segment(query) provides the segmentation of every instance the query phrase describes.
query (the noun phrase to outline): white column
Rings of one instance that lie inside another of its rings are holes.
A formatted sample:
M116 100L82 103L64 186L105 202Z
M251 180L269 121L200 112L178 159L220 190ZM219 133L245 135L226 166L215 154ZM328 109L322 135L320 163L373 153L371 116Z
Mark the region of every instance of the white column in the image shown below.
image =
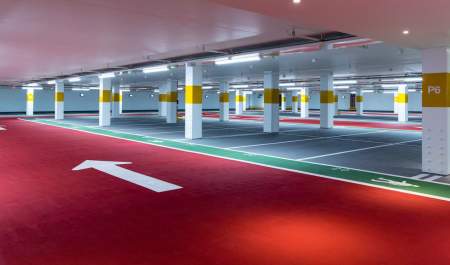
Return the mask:
M298 107L299 109L299 93L300 92L296 91L294 93L293 91L292 98L292 111L293 113L297 113L299 112Z
M335 101L333 83L333 76L331 72L325 72L320 75L320 104L321 102L320 109L320 127L325 129L329 128L333 128L334 116Z
M396 92L392 95L394 95L394 114L398 114L398 93Z
M196 139L202 137L202 97L203 99L202 90L202 70L201 66L193 63L186 63L186 75L185 102L185 138L190 139Z
M226 82L221 82L220 85L220 91L219 98L220 104L219 108L220 116L220 121L229 121L229 91L228 93L229 88L229 84Z
M422 140L422 170L429 173L446 175L450 175L450 84L450 48L435 48L423 51L423 81L422 86L423 92L422 105L423 103Z
M355 100L356 107L356 111L357 115L363 115L364 109L364 101L363 90L358 88Z
M286 111L286 104L287 106L286 102L287 104L286 92L282 92L281 95L281 111Z
M64 118L64 81L62 80L56 80L55 87L55 120L63 120Z
M100 78L99 95L99 125L100 127L109 126L111 125L111 87L112 79L110 78Z
M309 116L309 88L302 88L300 92L300 96L301 112L301 118L308 118Z
M407 85L400 85L398 88L397 101L398 117L398 121L401 122L407 122L408 120L408 92Z
M241 115L243 112L243 108L244 98L243 91L241 90L236 89L235 94L235 114L237 115Z
M177 121L177 102L178 98L177 87L178 83L177 80L168 80L166 86L166 119L167 123L176 123Z
M243 94L243 102L242 104L243 108L242 106L243 111L247 111L248 97L247 99L248 93L244 91Z
M34 114L34 88L27 88L26 101L27 102L26 107L26 116L33 116Z
M112 87L112 101L111 105L112 111L111 110L112 116L112 118L116 118L119 117L120 113L120 85L118 84L114 84Z
M119 92L119 114L123 114L123 92L121 89Z
M279 104L280 102L279 97L280 93L279 88L279 75L277 72L266 71L264 74L264 132L269 133L279 132Z
M161 86L159 89L159 115L162 117L166 117L167 115L167 97L166 88L165 86Z

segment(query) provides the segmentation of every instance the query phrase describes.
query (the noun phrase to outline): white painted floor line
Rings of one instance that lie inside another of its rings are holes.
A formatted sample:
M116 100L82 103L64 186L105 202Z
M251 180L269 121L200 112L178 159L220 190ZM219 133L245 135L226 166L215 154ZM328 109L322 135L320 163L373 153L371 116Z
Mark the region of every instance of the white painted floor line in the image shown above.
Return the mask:
M419 174L415 176L411 177L411 179L422 179L430 175L431 174L422 173L424 174Z
M370 134L385 132L387 131L385 130L379 130L381 131L366 132L362 133L358 133L342 135L335 136L315 137L307 139L303 139L284 141L267 143L259 144L248 145L231 147L227 148L228 149L238 149L242 148L253 147L264 146L281 144L299 142L309 141L316 140L330 139L342 137L347 136L352 136Z
M417 142L422 140L420 139L418 140L413 140L400 142L387 144L370 147L364 148L355 149L351 150L333 153L322 155L297 159L297 161L302 161L314 159L319 158L332 156L350 153L355 152L363 151L368 150L380 148L392 146L399 145L412 142Z

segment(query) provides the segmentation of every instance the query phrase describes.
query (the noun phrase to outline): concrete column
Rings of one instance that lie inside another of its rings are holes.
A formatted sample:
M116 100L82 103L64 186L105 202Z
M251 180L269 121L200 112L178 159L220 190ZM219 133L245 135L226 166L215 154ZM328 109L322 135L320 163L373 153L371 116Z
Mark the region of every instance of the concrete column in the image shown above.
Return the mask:
M63 120L64 118L64 81L62 80L56 80L55 83L55 120Z
M162 117L166 117L167 115L167 95L165 86L163 86L159 88L159 115Z
M266 71L264 74L264 132L269 133L279 132L279 97L280 93L279 88L279 74L276 72Z
M356 107L356 111L357 115L363 115L364 109L364 103L363 105L364 99L362 89L358 89L357 92L355 100Z
M244 98L243 91L239 90L236 89L235 94L235 114L237 115L241 115L243 112L243 108Z
M407 85L400 85L398 88L397 100L398 120L400 122L407 122L408 120L408 92Z
M186 63L186 75L185 102L185 138L190 139L196 139L202 137L202 97L203 99L202 90L202 70L201 66L193 63Z
M114 84L112 87L112 101L111 105L112 111L111 110L112 116L112 118L116 118L119 117L120 111L120 85L118 84Z
M119 114L123 114L123 92L121 89L119 92Z
M243 94L243 111L247 111L248 105L249 100L248 99L249 93L244 91Z
M110 78L100 78L99 95L99 125L100 127L109 126L111 125L111 97L112 79Z
M333 76L331 72L325 72L320 74L320 104L321 102L320 109L320 127L326 129L333 128L335 105L335 101L333 83Z
M300 96L301 112L301 118L308 118L309 116L309 88L302 88L300 92Z
M429 173L446 175L450 174L450 48L435 48L429 49L423 51L423 81L422 85L423 93L422 104L423 108L422 135L422 170Z
M285 103L287 103L287 99L286 92L282 92L281 95L281 111L286 111L287 104Z
M33 116L34 114L34 88L27 88L26 101L26 116Z
M334 97L335 101L335 105L334 116L339 115L339 96L336 92L336 95Z
M398 114L398 94L396 91L394 94L394 114Z
M229 91L228 93L229 88L229 84L226 82L221 82L220 85L220 91L219 98L220 104L219 102L220 121L229 121Z
M169 123L176 123L177 121L177 108L178 94L177 90L178 84L177 80L168 80L166 86L166 122Z
M299 109L299 93L300 92L296 91L294 93L293 91L292 100L292 111L293 113L297 113L299 112L298 107Z

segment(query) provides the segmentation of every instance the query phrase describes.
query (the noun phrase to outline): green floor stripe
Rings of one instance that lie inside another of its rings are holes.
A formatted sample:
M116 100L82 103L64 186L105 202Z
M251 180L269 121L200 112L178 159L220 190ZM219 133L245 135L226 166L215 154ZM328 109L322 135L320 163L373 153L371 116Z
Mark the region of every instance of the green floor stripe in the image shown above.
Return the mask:
M262 165L306 173L363 184L397 190L412 193L426 195L430 197L438 197L446 200L450 200L450 186L443 184L393 176L379 173L375 173L359 170L342 168L334 166L320 165L307 162L303 162L277 157L255 154L250 154L245 152L195 144L186 142L181 142L139 135L114 131L100 128L75 125L63 122L58 122L51 120L36 119L30 121L72 129L80 130L97 134L104 135L167 147L230 159L243 161Z

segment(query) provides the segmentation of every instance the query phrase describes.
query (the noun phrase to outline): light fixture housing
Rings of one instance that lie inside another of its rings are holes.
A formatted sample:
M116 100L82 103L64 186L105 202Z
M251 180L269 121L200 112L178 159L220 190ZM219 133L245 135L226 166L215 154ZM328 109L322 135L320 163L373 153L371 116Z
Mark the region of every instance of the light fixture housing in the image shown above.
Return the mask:
M143 69L143 73L153 73L169 71L169 66L167 65L162 65L160 66L151 67L145 68Z
M71 77L73 78L69 78L68 81L71 82L80 82L81 81L81 77Z
M247 88L250 86L248 85L233 85L230 87L235 88Z
M115 73L113 72L109 72L111 73L104 73L99 75L99 78L102 79L109 78L113 78L115 77Z
M56 80L51 80L47 82L47 84L52 85L56 84Z
M282 87L291 87L296 85L296 83L280 83L279 86Z
M261 59L261 57L259 53L251 53L253 54L239 55L229 57L225 57L219 58L214 61L216 65L224 65L238 63L251 62L256 61L260 61Z
M352 84L356 84L359 82L356 80L337 80L332 82L334 83L332 84L337 85L345 85Z

